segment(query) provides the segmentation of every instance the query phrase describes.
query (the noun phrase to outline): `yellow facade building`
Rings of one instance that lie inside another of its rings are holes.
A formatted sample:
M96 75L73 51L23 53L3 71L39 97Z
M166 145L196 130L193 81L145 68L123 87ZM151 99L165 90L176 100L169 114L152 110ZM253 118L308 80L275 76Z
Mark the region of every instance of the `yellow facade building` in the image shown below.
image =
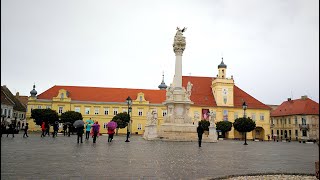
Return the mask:
M128 111L126 100L129 95L133 99L130 131L134 134L143 134L147 119L147 113L156 110L158 117L158 125L162 124L164 118L167 114L167 107L163 104L166 99L166 87L163 81L159 87L161 90L141 89L119 88L89 87L79 86L54 86L37 96L37 92L33 89L29 98L28 103L27 117L31 131L40 130L40 126L35 125L32 118L30 119L32 109L41 108L50 108L57 111L60 114L67 111L73 111L80 112L85 120L90 118L99 122L101 128L100 133L107 133L106 124L118 113ZM226 74L227 67L222 60L221 64L218 67L218 73L217 77L208 77L186 76L182 76L182 83L185 88L189 81L193 84L192 93L190 98L193 103L190 108L189 113L196 125L202 119L208 119L208 112L212 113L215 118L215 122L222 121L227 121L234 122L235 119L243 116L242 104L245 101L248 106L246 111L246 115L254 120L257 126L255 130L246 134L248 139L254 139L267 140L267 135L271 135L270 128L270 112L271 108L251 96L235 85L233 77L227 79ZM234 139L243 138L242 134L233 129L226 135L226 138ZM119 129L119 133L126 133L126 129Z

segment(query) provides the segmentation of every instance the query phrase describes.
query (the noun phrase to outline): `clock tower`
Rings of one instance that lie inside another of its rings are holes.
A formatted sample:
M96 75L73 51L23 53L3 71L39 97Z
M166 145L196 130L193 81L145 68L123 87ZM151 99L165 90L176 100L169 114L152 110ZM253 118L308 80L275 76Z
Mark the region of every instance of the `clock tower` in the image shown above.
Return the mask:
M234 82L233 77L229 78L226 77L226 72L227 66L223 61L223 57L222 60L220 64L218 66L218 71L219 73L216 78L213 79L211 89L212 87L212 92L214 96L217 106L228 106L230 107L234 106L233 97Z

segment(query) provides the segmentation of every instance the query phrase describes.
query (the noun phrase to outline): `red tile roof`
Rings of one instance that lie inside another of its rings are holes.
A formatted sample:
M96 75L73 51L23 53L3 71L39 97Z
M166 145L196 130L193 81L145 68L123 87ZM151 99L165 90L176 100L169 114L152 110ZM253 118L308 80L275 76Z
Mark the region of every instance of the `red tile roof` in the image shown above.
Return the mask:
M279 107L272 111L271 112L271 116L274 117L278 116L297 115L319 115L319 103L316 102L308 98L304 99L299 99L287 101L284 101Z
M211 106L215 107L217 106L211 89L212 81L216 78L212 77L203 77L187 76L183 76L182 81L183 86L186 87L186 86L189 80L193 85L192 90L191 99L194 103L194 105L199 106ZM234 86L234 107L241 108L244 100L248 106L248 109L271 109L270 107L257 100L245 92L235 85Z
M28 100L28 96L19 96L19 100L26 108Z
M145 99L151 103L160 104L164 102L166 97L166 90L160 90L138 89L116 88L93 87L71 86L53 86L53 87L44 92L37 96L38 99L47 99L51 100L52 98L57 96L60 89L64 89L68 91L69 95L72 100L84 101L103 102L124 102L128 96L135 100L139 92L143 92L145 95ZM182 79L183 86L186 87L187 82L190 81L193 85L192 90L191 99L196 106L208 106L215 107L217 106L211 89L212 80L215 78L211 77L203 77L187 76L183 76ZM255 109L270 109L270 107L262 103L251 96L236 86L234 86L234 106L238 108L242 108L243 100L247 102L248 108Z
M165 101L166 95L166 90L156 90L138 89L116 88L94 87L72 86L53 86L53 87L44 92L37 96L38 99L50 99L57 96L60 89L66 89L69 93L69 97L73 100L83 101L104 102L126 102L126 99L129 95L134 101L137 97L137 93L143 92L146 100L152 103L156 103L160 104Z

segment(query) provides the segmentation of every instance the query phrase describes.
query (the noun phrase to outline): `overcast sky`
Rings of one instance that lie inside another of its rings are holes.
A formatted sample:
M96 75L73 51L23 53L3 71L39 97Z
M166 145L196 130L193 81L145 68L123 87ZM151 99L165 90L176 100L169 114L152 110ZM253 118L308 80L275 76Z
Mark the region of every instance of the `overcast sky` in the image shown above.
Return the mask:
M121 0L117 1L59 0L52 1L34 0L1 0L1 85L6 85L13 93L20 92L20 95L29 95L34 83L39 94L55 85L60 85L154 89L161 83L163 70L165 75L165 82L168 86L172 82L174 74L175 56L172 46L177 26L189 28L184 34L187 44L183 56L183 75L214 77L219 73L217 67L220 63L222 55L227 66L227 77L233 75L236 85L260 101L266 104L280 104L289 97L296 99L305 94L319 103L319 0L227 0L179 1Z

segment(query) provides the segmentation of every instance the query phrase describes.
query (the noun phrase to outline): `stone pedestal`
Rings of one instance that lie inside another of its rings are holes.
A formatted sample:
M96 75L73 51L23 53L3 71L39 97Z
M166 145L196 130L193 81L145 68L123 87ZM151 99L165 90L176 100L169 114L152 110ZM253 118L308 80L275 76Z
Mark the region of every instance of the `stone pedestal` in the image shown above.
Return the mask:
M218 136L216 130L216 128L212 126L212 128L210 125L209 130L208 141L211 142L217 142Z
M169 123L165 123L161 125L159 129L159 139L163 140L172 141L197 141L198 137L197 138L197 133L196 128L198 127L192 124L185 124Z
M145 140L151 140L158 139L157 126L155 125L148 125L146 126L145 127L145 131L143 137Z

